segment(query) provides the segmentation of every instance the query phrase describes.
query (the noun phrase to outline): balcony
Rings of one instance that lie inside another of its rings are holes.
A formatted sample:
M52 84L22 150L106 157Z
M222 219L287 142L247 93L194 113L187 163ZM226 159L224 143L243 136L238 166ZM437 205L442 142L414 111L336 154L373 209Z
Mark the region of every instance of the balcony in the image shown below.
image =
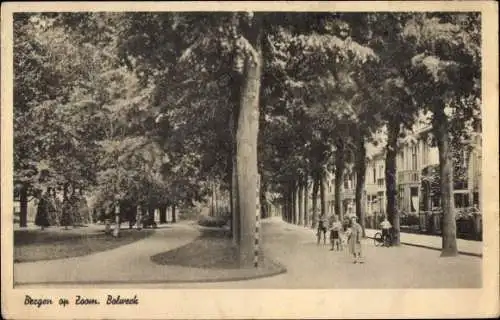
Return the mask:
M406 171L402 171L398 172L398 184L420 183L420 176L419 171L415 170L404 170Z

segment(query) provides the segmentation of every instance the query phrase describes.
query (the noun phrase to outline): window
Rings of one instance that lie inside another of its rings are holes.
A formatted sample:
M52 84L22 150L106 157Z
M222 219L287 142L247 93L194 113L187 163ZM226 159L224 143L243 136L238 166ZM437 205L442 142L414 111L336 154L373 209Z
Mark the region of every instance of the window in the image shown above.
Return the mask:
M424 142L422 145L422 162L423 166L427 166L428 162L428 160L429 146Z
M413 146L412 147L412 165L411 169L413 170L417 170L417 146L415 145Z
M381 178L377 180L378 187L383 187L385 182L385 179L383 178Z
M464 208L469 206L469 195L465 193L455 193L454 196L455 208Z
M376 181L376 168L374 165L373 170L373 182L375 185Z
M414 187L413 186L410 190L410 206L411 212L417 212L418 210L419 205L419 201L418 188Z

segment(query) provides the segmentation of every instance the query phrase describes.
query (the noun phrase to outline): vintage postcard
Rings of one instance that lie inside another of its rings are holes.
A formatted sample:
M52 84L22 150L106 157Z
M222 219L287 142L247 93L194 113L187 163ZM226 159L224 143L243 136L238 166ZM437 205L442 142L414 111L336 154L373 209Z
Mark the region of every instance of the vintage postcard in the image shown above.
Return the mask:
M8 319L91 319L430 318L499 317L498 84L498 3L491 1L266 2L12 2L1 5L1 154L2 316Z

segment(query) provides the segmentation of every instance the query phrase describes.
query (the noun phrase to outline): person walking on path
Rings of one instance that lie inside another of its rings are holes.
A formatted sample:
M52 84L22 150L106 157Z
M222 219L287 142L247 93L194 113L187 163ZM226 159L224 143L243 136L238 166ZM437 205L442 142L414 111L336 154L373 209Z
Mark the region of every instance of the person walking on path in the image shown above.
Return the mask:
M354 259L353 263L363 263L361 258L362 250L361 246L362 228L357 221L357 217L352 215L350 222L351 222L350 227L348 232L348 236L349 252L353 255Z
M341 224L337 215L333 215L333 221L330 227L330 235L331 247L330 251L335 251L335 247L339 252L341 248L340 239L340 233L342 228L342 224Z
M48 191L47 191L40 197L37 208L37 213L35 219L35 223L36 225L41 227L41 230L44 230L44 228L49 226L50 225L49 220L49 211L50 201L48 193Z
M319 245L321 241L321 234L323 234L324 245L325 244L326 246L326 242L327 222L324 215L321 215L319 219L318 227L317 232L317 245Z

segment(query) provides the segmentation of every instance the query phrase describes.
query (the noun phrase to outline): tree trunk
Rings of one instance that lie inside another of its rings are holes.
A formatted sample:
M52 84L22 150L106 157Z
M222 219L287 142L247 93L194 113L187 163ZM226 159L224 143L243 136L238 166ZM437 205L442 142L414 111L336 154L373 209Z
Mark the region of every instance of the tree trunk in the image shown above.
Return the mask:
M229 190L229 208L231 216L231 219L230 230L233 242L234 245L234 214L233 191L232 170L231 168L230 177L231 179L229 188L228 192Z
M166 216L167 210L167 206L165 205L161 205L159 209L159 216L160 214L159 221L160 219L159 223L167 223L167 214Z
M115 227L113 231L113 236L115 237L119 237L120 235L120 231L121 221L120 212L118 213L116 213L116 207L115 210Z
M232 232L233 238L233 243L238 249L240 242L240 219L239 206L238 185L237 170L236 161L236 157L233 158L232 182L231 188L232 194L232 200L231 198L232 206L232 216L233 220L232 222L233 234Z
M233 70L232 75L232 88L231 92L233 109L230 118L231 137L232 141L230 158L228 165L231 171L230 201L232 221L231 226L232 242L236 249L239 250L240 236L240 219L238 193L237 162L236 158L237 146L236 137L238 124L240 105L242 77L237 70Z
M292 186L292 223L295 224L297 223L297 188L296 183L297 182L293 181Z
M304 189L303 187L303 183L302 179L300 179L298 185L298 219L297 224L299 225L303 225L303 213L303 193Z
M324 172L322 172L320 178L320 200L321 216L325 217L327 216L326 197L325 175Z
M396 177L396 167L397 145L397 140L400 130L400 126L399 122L391 121L388 126L388 140L386 150L385 168L386 190L387 203L386 212L388 219L391 223L393 228L393 245L399 246L400 242L400 220L396 199L397 194Z
M257 145L259 126L259 102L261 78L262 57L261 50L261 38L262 34L260 14L255 14L252 20L252 25L249 27L247 39L254 49L254 53L246 57L243 81L241 89L241 101L236 138L237 144L237 170L239 202L239 211L241 220L240 249L239 255L240 267L248 267L253 266L255 233L256 217L255 213L256 203L256 198L255 194L257 186L258 173L257 158Z
M260 192L259 196L260 200L260 210L261 208L260 217L263 218L267 218L268 216L268 205L266 196L267 188L267 183L265 180L263 175L261 175Z
M288 187L288 204L287 217L287 221L288 223L292 223L293 221L293 187L291 183L290 183Z
M286 222L291 223L292 221L292 189L288 186L286 194Z
M316 173L314 174L313 175L313 179L312 200L312 211L313 209L312 218L312 228L315 229L317 225L318 221L318 212L317 203L319 187L320 183L320 179L319 175Z
M23 228L27 227L28 206L28 196L27 187L25 183L23 183L20 190L20 217L19 223L21 228Z
M453 164L451 156L451 151L448 119L444 112L444 105L437 105L434 109L434 114L433 125L438 143L440 170L441 204L443 212L442 227L442 250L441 257L457 256L458 252L456 238L456 225L453 196Z
M172 204L172 223L176 223L177 219L176 214L176 205L174 204Z
M344 221L343 220L342 191L344 171L345 167L344 158L344 145L342 140L338 140L336 145L335 162L335 182L334 189L335 199L334 201L335 213L340 219L340 221Z
M308 203L308 181L307 176L304 180L304 226L308 227L309 226L309 222Z
M288 189L286 186L283 196L284 201L283 212L283 220L286 222L288 222L288 218L289 202L289 194Z
M215 196L215 183L212 182L211 185L212 192L211 193L211 207L210 214L212 217L216 215L216 211Z
M366 155L365 140L362 134L358 139L358 143L356 157L356 193L355 197L356 203L356 212L358 216L360 223L362 227L362 236L366 238L365 227L365 196L364 192L365 188L366 162Z

